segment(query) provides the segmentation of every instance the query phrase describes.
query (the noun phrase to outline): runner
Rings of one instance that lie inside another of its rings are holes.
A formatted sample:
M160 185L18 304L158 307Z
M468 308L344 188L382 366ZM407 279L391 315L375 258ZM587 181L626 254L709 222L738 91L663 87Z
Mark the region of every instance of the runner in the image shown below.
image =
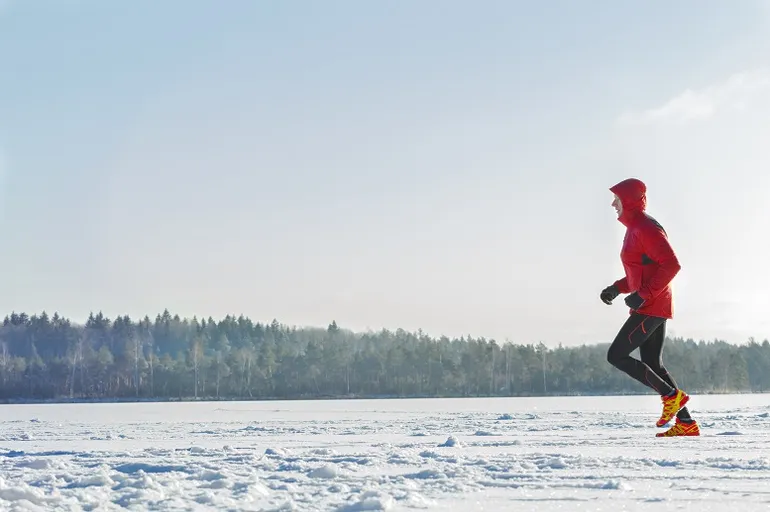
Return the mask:
M608 351L607 358L609 363L658 393L663 403L663 411L656 425L662 428L676 415L676 423L665 432L658 433L656 437L683 436L696 436L700 434L698 425L685 406L690 397L679 388L662 363L662 350L665 338L667 320L674 318L671 282L680 269L679 261L670 245L665 231L659 223L646 212L646 185L639 180L632 178L620 182L609 190L616 195L612 204L616 209L619 221L627 228L620 256L625 270L625 276L603 290L600 295L602 301L609 305L621 293L628 294L624 301L631 311L628 319L621 328ZM640 351L641 361L629 356L637 347Z

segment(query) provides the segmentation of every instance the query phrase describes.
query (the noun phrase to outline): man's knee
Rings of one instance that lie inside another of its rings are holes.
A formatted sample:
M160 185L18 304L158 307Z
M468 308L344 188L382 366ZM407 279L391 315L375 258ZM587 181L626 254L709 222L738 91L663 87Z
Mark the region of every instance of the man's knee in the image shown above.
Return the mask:
M608 363L618 368L620 362L622 359L623 355L617 351L618 350L613 349L614 345L608 349L606 356Z

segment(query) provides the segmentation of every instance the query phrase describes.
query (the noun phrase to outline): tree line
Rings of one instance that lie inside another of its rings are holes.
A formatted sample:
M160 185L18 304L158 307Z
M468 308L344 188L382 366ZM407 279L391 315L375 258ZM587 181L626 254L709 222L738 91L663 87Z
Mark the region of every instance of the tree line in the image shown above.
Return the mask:
M0 401L68 399L277 399L344 397L456 397L650 393L647 389L606 363L607 344L585 344L580 346L547 348L543 343L504 343L481 337L430 337L421 331L387 330L359 333L340 328L334 321L325 328L283 326L276 320L264 324L239 315L216 319L180 318L166 310L153 319L132 320L128 315L111 318L92 313L82 326L58 315L14 313L6 316L0 329ZM739 346L725 342L669 338L664 350L664 362L681 387L694 393L761 392L770 390L770 342L751 339Z

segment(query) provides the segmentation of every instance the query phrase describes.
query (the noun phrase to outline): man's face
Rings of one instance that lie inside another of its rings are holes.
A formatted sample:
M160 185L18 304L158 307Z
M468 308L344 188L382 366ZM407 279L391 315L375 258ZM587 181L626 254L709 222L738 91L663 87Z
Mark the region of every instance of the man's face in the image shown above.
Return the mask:
M623 210L621 201L617 195L614 195L614 199L612 203L612 205L615 209L619 218Z

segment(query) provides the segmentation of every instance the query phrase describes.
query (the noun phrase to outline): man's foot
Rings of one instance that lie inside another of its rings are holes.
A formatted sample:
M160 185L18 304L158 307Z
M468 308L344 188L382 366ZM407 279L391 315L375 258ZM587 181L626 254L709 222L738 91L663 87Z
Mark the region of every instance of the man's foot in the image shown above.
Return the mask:
M658 427L662 427L672 419L686 404L689 400L689 396L681 390L677 389L669 396L662 396L661 399L663 403L663 412L656 424Z
M664 432L657 433L655 437L691 436L699 436L700 434L698 423L694 419L686 422L677 418L676 423L670 428Z

